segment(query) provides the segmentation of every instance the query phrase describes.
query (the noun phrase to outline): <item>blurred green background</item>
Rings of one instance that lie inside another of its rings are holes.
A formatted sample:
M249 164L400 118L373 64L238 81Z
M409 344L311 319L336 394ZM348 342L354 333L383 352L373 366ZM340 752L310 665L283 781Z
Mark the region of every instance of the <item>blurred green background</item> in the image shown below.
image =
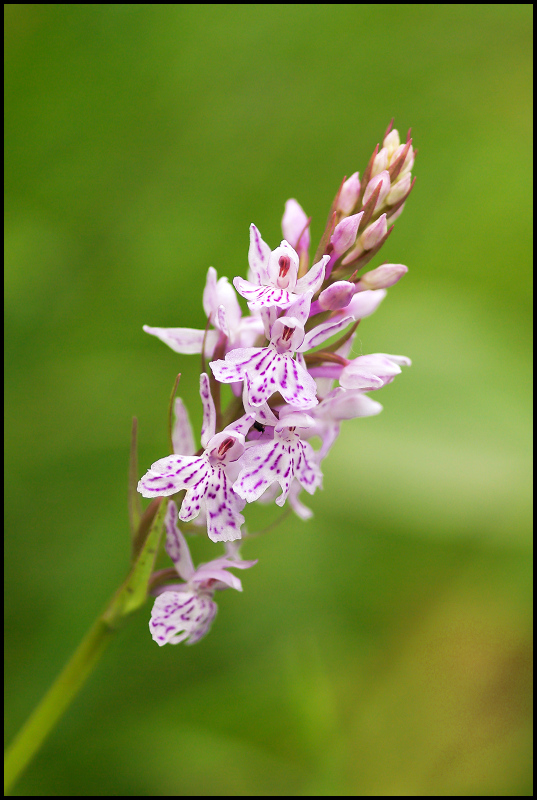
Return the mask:
M411 125L417 154L416 188L377 262L405 262L411 271L359 330L359 350L409 355L414 365L375 397L385 405L381 416L349 422L325 465L325 489L308 502L316 516L306 524L293 517L243 548L243 554L260 562L243 576L244 593L220 593L218 617L208 638L194 647L157 647L148 634L149 604L122 632L16 789L22 795L530 795L531 584L530 519L530 334L531 6L498 4L6 4L6 621L7 741L14 735L126 573L129 547L126 482L131 416L139 416L141 472L167 452L167 401L177 371L195 423L200 423L196 357L179 356L142 331L142 325L204 327L201 294L209 264L228 277L246 273L249 223L255 222L272 248L279 243L284 201L295 196L312 217L313 238L319 237L340 178L364 167L392 116L403 136ZM251 529L277 519L277 507L251 510ZM210 542L193 540L196 560L215 555Z

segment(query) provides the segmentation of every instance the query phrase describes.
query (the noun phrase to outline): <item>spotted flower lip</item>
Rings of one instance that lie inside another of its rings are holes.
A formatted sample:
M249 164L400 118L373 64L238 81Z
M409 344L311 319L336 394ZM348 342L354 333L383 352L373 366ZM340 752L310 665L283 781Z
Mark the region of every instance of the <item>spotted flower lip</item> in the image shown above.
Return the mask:
M166 551L173 562L178 575L185 583L164 586L156 590L158 594L153 607L149 625L152 637L158 645L183 643L193 644L201 639L209 630L217 612L217 606L213 598L216 591L230 587L242 592L242 584L238 577L226 571L232 568L245 569L255 565L257 561L244 561L239 558L221 557L199 566L195 570L187 543L177 524L178 517L177 506L173 501L169 501L165 518L166 540Z
M302 277L298 279L299 256L295 249L284 239L273 252L262 239L257 228L252 223L250 231L251 241L249 255L250 272L248 281L238 276L234 278L233 283L237 291L246 299L251 310L274 306L284 309L288 308L297 301L299 296L308 293L314 294L321 286L324 279L326 265L331 258L326 254Z
M256 500L275 482L279 483L283 493L276 499L276 505L283 506L291 488L292 483L295 478L308 493L313 494L322 483L322 474L317 463L313 449L309 443L302 440L300 436L301 429L314 425L314 420L309 414L290 409L286 416L282 416L274 429L274 437L272 441L252 444L248 446L241 460L243 467L234 485L235 492L249 503Z
M194 519L203 511L206 515L208 537L214 541L230 541L241 537L241 529L244 519L241 513L244 503L233 490L228 474L229 465L241 456L245 447L245 437L255 418L255 414L246 414L219 433L215 434L216 415L213 401L209 389L209 380L206 373L202 373L200 380L200 390L204 411L201 440L205 450L201 456L191 456L175 454L161 459L154 463L138 484L138 491L145 497L171 496L183 489L187 490L181 506L180 519L186 521Z

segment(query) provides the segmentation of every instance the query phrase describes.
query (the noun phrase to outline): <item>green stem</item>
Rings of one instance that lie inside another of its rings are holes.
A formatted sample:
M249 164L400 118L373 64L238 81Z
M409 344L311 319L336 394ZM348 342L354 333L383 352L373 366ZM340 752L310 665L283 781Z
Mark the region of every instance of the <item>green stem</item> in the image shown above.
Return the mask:
M5 794L9 794L11 788L43 743L88 677L102 654L112 635L115 631L99 617L79 646L72 657L6 751L4 780Z
M9 793L14 784L55 726L96 665L111 637L122 624L125 618L144 605L147 597L149 583L159 548L167 505L163 498L156 498L146 511L140 524L139 535L143 531L144 535L128 576L113 597L105 610L98 618L58 677L17 735L5 753L5 794Z

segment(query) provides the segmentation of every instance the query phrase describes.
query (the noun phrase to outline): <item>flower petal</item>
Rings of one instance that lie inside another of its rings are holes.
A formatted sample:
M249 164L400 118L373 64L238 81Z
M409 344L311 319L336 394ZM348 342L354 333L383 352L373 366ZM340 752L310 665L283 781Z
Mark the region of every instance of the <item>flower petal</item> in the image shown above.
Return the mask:
M278 420L266 402L260 406L255 407L250 404L247 382L245 382L243 388L243 405L246 411L255 415L254 419L263 425L268 426L274 426L277 424Z
M282 221L282 230L284 238L299 253L308 251L310 244L309 220L306 214L298 202L293 198L286 201L284 214Z
M325 273L325 269L330 259L330 255L324 255L319 262L313 265L309 271L301 278L297 282L294 290L298 295L306 292L311 292L315 294L321 286L323 282Z
M271 251L269 246L265 243L255 225L251 223L250 230L250 244L248 256L249 265L251 276L249 274L249 280L261 284L267 280L268 276L267 268Z
M166 552L174 563L177 573L185 582L189 581L195 572L188 546L184 536L177 526L178 510L174 501L169 501L165 518L166 540Z
M219 336L218 331L212 330L207 331L187 328L161 328L144 325L143 330L148 333L157 337L166 344L174 351L183 354L192 354L201 353L203 344L204 337L206 336L206 344L205 349L206 355L210 356L214 351Z
M284 493L283 502L285 501L293 475L293 460L286 443L275 440L259 445L255 445L245 452L243 459L245 466L241 471L234 485L234 489L238 495L250 503L258 499L269 486L277 480Z
M289 503L296 515L303 520L308 520L313 516L313 512L299 500L299 495L302 488L296 479L292 484L289 494Z
M217 467L209 479L205 500L207 513L207 531L209 538L213 541L231 541L241 538L241 527L244 522L244 518L240 511L244 504L232 489L223 469Z
M201 444L205 449L210 439L215 435L216 427L216 412L210 389L209 376L205 373L200 374L200 395L203 406L203 420L201 432Z
M207 318L214 324L214 316L219 305L217 295L217 273L214 267L209 267L206 282L203 293L202 304Z
M234 422L224 428L224 431L231 431L239 434L245 437L250 429L254 422L256 417L255 413L247 413Z
M301 485L309 494L313 494L317 488L321 486L322 482L322 473L316 460L315 452L309 443L299 440L296 444L295 467L295 476ZM275 501L278 503L279 498Z
M217 611L217 607L213 600L205 595L199 596L194 592L187 590L183 592L168 591L161 594L157 597L153 606L149 627L153 639L161 646L167 643L176 644L188 638L188 644L192 644L204 636L208 631Z
M266 285L258 286L239 277L235 277L233 282L235 287L241 296L247 300L250 308L255 309L266 307L277 306L285 308L292 304L294 300L294 295L288 290Z
M175 421L172 432L173 453L181 455L192 456L196 452L196 448L192 430L187 410L182 400L179 397L175 399L174 409L175 415Z
M329 319L306 333L304 340L298 349L299 352L304 352L320 344L332 336L338 333L349 325L355 318L351 316L338 317L340 316Z
M292 357L287 354L283 354L279 356L277 388L272 391L279 390L286 402L301 410L306 410L318 404L316 396L316 386L315 382L309 373L300 366Z
M376 290L368 290L355 294L347 307L338 313L344 315L352 315L355 320L362 319L374 313L387 294L387 289L380 289Z
M210 563L198 568L193 583L195 584L216 581L223 583L238 591L242 591L242 585L240 579L236 576L228 572L224 569L220 569L216 568ZM210 587L213 588L224 588L222 587Z
M154 463L143 478L139 481L138 490L142 496L151 498L171 495L182 489L187 488L197 483L206 475L209 468L207 459L200 457L182 456L174 455L161 459Z
M310 292L306 292L301 295L295 295L293 304L287 309L285 317L288 318L295 318L303 328L309 316L311 305L311 301L313 294Z
M199 474L199 480L193 485L189 487L183 500L179 514L179 518L185 522L195 519L204 509L204 501L208 491L209 481L213 471L209 464L207 470L204 474Z

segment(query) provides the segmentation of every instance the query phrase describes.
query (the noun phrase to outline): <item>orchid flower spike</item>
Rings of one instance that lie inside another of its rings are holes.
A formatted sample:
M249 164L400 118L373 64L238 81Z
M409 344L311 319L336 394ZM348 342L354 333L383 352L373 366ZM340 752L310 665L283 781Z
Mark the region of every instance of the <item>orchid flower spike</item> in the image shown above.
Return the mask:
M198 450L185 406L180 398L174 400L175 419L171 433L172 454L155 462L138 483L138 490L145 498L169 498L165 517L166 549L175 567L157 572L149 579L155 599L150 622L151 635L159 645L198 642L208 631L217 612L215 592L228 588L242 591L241 581L229 570L250 568L256 561L242 561L238 549L246 519L242 513L250 502L286 504L304 521L313 514L300 500L302 490L312 495L323 486L322 463L339 436L342 421L379 414L383 407L365 393L387 385L411 362L407 357L375 353L351 358L359 321L372 314L408 269L403 264L382 264L364 274L360 272L375 256L392 230L391 223L400 215L414 184L411 174L415 156L409 134L404 144L390 123L381 146L377 146L361 178L357 171L340 184L317 249L320 258L309 270L310 220L296 199L286 201L282 222L283 241L273 251L251 224L247 279L235 275L232 283L209 267L202 299L206 322L200 329L143 327L180 354L202 354L200 384L203 419ZM204 527L211 541L225 543L225 554L195 568L185 539L178 526L180 520ZM247 301L249 313L243 316L236 291ZM219 384L230 384L232 396L227 408L221 405L229 394ZM204 372L207 359L213 377Z

